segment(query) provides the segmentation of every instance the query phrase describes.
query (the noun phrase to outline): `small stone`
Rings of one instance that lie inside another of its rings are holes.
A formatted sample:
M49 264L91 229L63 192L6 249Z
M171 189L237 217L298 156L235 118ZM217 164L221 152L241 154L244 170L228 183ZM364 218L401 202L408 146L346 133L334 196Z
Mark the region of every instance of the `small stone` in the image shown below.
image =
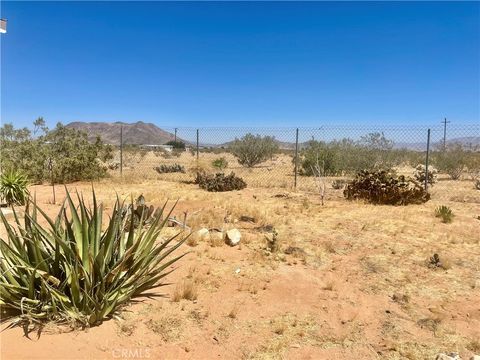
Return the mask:
M14 218L14 215L12 210L7 208L0 208L1 213L2 212L6 219Z
M205 228L202 228L196 232L196 235L198 238L203 240L209 237L209 230Z
M232 229L227 231L225 237L225 241L228 245L233 246L235 246L239 244L241 239L241 234L239 230L237 229Z
M452 353L448 354L440 353L436 355L435 360L461 360L461 359L457 353Z
M474 355L469 359L472 360L480 360L480 355Z

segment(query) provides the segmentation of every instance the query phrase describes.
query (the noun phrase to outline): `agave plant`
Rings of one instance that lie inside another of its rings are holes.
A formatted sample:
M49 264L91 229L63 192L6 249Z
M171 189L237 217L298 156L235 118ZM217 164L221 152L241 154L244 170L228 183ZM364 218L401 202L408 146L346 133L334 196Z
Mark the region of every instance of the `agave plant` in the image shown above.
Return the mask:
M29 182L27 176L17 171L9 171L0 175L0 198L4 199L8 205L24 205L27 200L29 196L28 186Z
M87 207L82 196L78 195L78 207L74 203L68 191L66 199L55 219L51 219L34 201L27 202L23 225L14 212L15 225L9 224L0 212L7 234L7 240L0 239L0 305L5 309L15 310L22 315L13 318L12 325L25 321L50 321L75 323L85 327L95 325L112 316L120 306L150 289L164 285L162 279L172 271L168 268L186 254L170 256L186 239L178 234L159 243L159 235L173 209L163 218L166 202L148 228L142 226L143 220L135 230L132 212L128 217L123 210L123 203L117 198L107 225L103 231L102 223L103 205L98 203L93 190L93 209ZM40 216L47 222L47 226L41 225ZM128 220L131 224L128 230L124 226Z

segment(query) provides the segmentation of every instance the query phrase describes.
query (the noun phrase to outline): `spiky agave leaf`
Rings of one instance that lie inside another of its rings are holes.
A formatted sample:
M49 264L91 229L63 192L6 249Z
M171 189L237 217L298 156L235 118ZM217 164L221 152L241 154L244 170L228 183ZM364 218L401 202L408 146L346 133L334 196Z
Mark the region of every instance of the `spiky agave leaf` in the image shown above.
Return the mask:
M167 216L163 216L167 203L156 213L150 226L146 229L141 225L136 229L132 226L125 230L125 225L129 220L132 225L134 213L127 214L123 211L124 203L117 198L106 228L102 230L103 206L98 204L95 193L92 188L93 209L88 208L82 196L77 193L78 206L75 204L69 192L55 219L50 218L33 200L26 206L24 225L14 212L15 225L10 224L0 212L0 216L7 233L6 240L0 238L0 304L6 308L20 310L22 314L36 320L74 321L86 326L94 325L111 316L121 305L151 289L163 285L162 279L171 272L166 270L186 254L173 257L172 253L180 247L187 238L180 233L159 243L158 237L175 205ZM48 225L39 225L39 213Z
M27 202L29 195L28 187L29 183L27 176L20 172L16 171L9 171L0 175L0 198L5 200L8 205L23 205Z

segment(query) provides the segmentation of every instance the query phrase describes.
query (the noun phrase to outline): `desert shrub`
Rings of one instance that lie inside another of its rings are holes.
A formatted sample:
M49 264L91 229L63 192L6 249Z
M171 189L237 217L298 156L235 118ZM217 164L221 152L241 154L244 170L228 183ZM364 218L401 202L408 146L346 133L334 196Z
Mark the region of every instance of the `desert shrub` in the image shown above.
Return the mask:
M216 159L212 161L212 166L217 169L221 171L222 171L228 167L228 162L225 157L219 157L221 158L216 158Z
M309 176L315 176L315 169L318 164L322 164L323 174L325 176L333 176L337 175L342 171L337 167L336 155L333 149L328 146L325 142L320 141L310 140L306 148L301 151L301 162L300 175Z
M159 166L154 168L159 174L168 173L185 173L185 167L181 165L176 163L172 165L163 164Z
M314 176L313 167L318 163L323 164L324 170L324 176L337 176L357 173L363 170L369 170L388 169L403 162L405 159L396 152L392 150L393 142L385 138L384 133L371 133L364 136L358 141L346 138L329 142L310 140L303 148L300 153L300 167L299 174L307 176Z
M159 212L148 229L142 227L125 231L124 225L128 218L123 210L123 204L117 199L105 229L102 225L103 204L98 204L94 192L92 198L93 208L88 208L82 196L78 196L78 206L74 202L67 191L66 201L61 207L56 219L50 219L34 201L27 206L24 224L15 215L15 225L10 224L0 212L1 218L7 232L7 240L0 239L1 262L0 285L2 308L20 312L19 316L13 319L14 323L48 321L75 323L84 326L96 325L111 317L123 304L153 288L165 285L161 279L171 271L169 267L183 256L169 257L187 239L174 236L161 242L156 241L167 220L162 220L162 212Z
M63 183L75 181L97 179L107 175L107 167L103 164L112 158L112 147L104 144L98 137L93 143L89 141L86 133L58 124L55 129L46 132L35 139L27 128L15 130L11 124L5 124L0 130L0 147L2 148L1 165L3 170L18 170L25 174L32 182L39 183L45 180ZM47 168L47 164L52 164L52 169Z
M452 210L448 206L442 205L435 209L435 215L437 218L441 218L442 222L445 223L451 223L454 215Z
M439 151L434 154L433 159L435 164L440 172L448 174L452 180L457 180L461 178L462 173L466 167L468 160L469 152L465 150L461 144L453 144L449 145L445 151Z
M136 144L125 144L124 143L122 152L123 162L123 166L129 167L142 161L148 152L146 149Z
M411 204L418 204L426 202L430 199L430 194L426 192L420 183L413 179L407 178L404 176L398 176L393 171L362 171L351 181L347 185L344 191L344 196L349 200L362 199L374 204L404 205Z
M272 157L279 149L274 137L267 136L255 135L249 133L240 139L236 139L229 145L229 150L237 159L240 165L247 167L252 167L265 161Z
M415 179L416 180L422 184L426 183L425 182L426 169L424 165L420 164L418 165L417 165L413 173L413 175ZM428 184L432 185L437 182L437 175L438 171L433 167L429 166L428 173Z
M185 151L186 147L185 143L181 141L177 140L178 141L173 140L166 142L166 145L173 146L171 147L175 150L178 150Z
M331 184L333 189L343 189L345 186L347 182L347 180L341 179L337 179L331 182L333 183Z
M466 167L466 171L467 173L473 181L480 181L480 153L479 149L475 149L475 151L470 152L470 153L467 159Z
M213 192L221 192L226 191L239 190L244 189L247 185L243 179L234 175L233 171L230 175L225 176L225 173L217 173L213 175L200 172L197 175L195 182L203 189Z
M2 199L9 205L24 205L26 202L29 196L28 186L29 182L27 177L20 172L16 171L9 171L0 175L0 199Z

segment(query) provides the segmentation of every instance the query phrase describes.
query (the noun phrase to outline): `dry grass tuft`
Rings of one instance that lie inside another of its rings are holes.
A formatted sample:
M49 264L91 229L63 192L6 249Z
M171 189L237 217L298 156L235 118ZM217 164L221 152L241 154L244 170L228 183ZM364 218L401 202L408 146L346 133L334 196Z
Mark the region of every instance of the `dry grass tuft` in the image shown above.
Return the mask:
M196 300L198 297L198 288L194 280L190 279L187 279L182 282L178 284L177 285L174 292L172 299L173 302L178 302L183 299L187 300L192 301Z
M439 317L426 317L428 318L423 318L417 321L417 326L418 324L421 328L425 328L435 333L438 329L442 321Z

